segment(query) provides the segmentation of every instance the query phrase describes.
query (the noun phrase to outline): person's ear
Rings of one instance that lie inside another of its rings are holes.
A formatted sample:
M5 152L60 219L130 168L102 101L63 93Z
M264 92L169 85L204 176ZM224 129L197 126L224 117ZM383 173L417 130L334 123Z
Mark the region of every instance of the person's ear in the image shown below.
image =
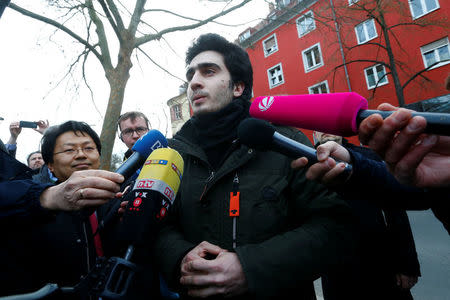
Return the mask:
M236 99L236 97L240 97L242 95L245 88L245 84L242 82L237 82L239 83L235 83L233 89L233 95Z
M54 174L54 170L53 163L51 163L51 162L47 164L48 169Z

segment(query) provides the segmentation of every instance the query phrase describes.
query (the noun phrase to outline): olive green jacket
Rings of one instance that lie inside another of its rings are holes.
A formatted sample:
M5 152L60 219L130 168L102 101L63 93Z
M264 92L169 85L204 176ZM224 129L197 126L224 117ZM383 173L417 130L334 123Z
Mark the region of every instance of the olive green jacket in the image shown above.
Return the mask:
M165 277L174 289L179 281L180 263L184 255L203 240L237 253L248 283L249 291L242 299L315 299L312 283L320 274L339 261L350 247L350 211L342 199L330 192L322 185L306 179L303 171L296 171L290 168L291 159L272 151L257 151L234 141L235 148L218 170L213 171L203 150L192 142L192 125L188 122L168 144L180 153L184 160L184 174L178 194L165 225L159 235L156 246L156 258ZM236 217L236 246L233 250L233 219L229 213L230 194L236 174L239 182L238 187L240 198L239 217ZM297 130L285 127L277 128L279 132L304 144L312 145L304 134Z

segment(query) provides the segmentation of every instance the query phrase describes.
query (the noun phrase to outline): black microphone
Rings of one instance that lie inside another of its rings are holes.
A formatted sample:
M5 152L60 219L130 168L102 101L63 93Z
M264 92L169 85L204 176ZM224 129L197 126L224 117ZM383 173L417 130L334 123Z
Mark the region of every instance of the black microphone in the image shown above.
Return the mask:
M167 147L168 143L167 140L162 133L157 130L152 129L148 132L136 141L136 142L132 148L133 154L124 162L123 162L115 172L124 176L125 180L132 176L144 163L147 158L153 150L164 147ZM108 224L118 216L117 212L120 207L121 201L114 204L107 214L99 221L99 225L97 231L98 232L104 229L107 224Z
M308 159L308 165L318 162L317 157L316 150L289 138L277 132L275 127L266 121L252 118L247 118L240 123L238 127L238 137L242 143L249 147L264 151L271 150L278 152L294 159L305 157ZM342 176L349 175L352 170L352 165L345 162L346 166ZM337 163L341 162L340 160L333 158Z
M121 243L129 245L128 251L132 251L135 246L140 246L151 245L155 238L160 225L174 200L181 181L184 165L182 157L177 151L169 148L161 148L152 152L145 163L138 177L135 182L133 189L127 195L125 200L128 200L119 234L119 239ZM126 259L133 253L126 253Z
M139 268L131 259L136 247L141 247L152 246L154 242L162 221L166 216L170 207L175 199L182 178L184 163L180 154L175 150L168 148L160 148L153 151L145 162L133 188L125 197L128 202L118 236L118 242L122 245L128 245L124 258L114 257L102 263L98 264L100 269L105 276L101 277L95 288L100 291L98 294L109 299L124 299L134 279L135 274Z

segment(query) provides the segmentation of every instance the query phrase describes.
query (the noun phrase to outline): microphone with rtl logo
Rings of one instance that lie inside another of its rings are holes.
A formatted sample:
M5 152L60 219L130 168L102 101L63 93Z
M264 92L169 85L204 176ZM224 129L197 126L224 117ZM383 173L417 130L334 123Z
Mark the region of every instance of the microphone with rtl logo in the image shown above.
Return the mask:
M125 210L120 235L120 240L125 244L130 245L125 259L132 254L134 246L152 245L160 226L161 222L165 217L170 207L174 201L182 178L184 163L180 154L175 150L168 148L160 148L155 150L150 154L145 162L132 190L128 193L124 200L129 200Z
M134 277L139 268L136 263L131 261L135 248L142 248L141 256L149 246L153 245L162 220L166 217L168 210L174 201L182 178L184 163L180 154L175 150L168 148L159 148L152 151L144 164L132 190L125 195L124 200L128 202L123 217L123 221L119 230L118 242L122 245L129 245L123 258L113 257L96 264L97 271L93 273L92 278L94 295L107 299L129 299L128 293L134 281ZM134 260L139 262L139 255L135 255Z

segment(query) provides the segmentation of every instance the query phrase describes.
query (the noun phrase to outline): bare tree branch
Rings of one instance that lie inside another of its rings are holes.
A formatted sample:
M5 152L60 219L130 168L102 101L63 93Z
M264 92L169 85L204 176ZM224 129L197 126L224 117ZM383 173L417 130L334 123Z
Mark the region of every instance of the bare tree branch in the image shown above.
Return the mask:
M120 43L122 40L121 36L120 31L111 14L104 0L98 0L98 1L102 8L104 12L106 17L114 31L116 35L119 40Z
M356 45L351 47L347 47L348 50L353 50L351 49L362 47L368 45L372 45L385 49L383 50L387 50L387 48L383 45L381 43L371 42L367 42L365 43Z
M87 0L86 3L87 3L88 11L90 17L96 27L96 32L98 36L98 40L100 49L101 49L102 55L98 58L102 64L102 65L106 73L113 68L112 65L110 53L108 43L108 41L102 21L98 17L96 12L93 6L92 0Z
M214 15L204 20L198 22L194 24L182 26L174 27L165 29L155 34L146 35L142 37L136 39L135 47L136 45L136 47L141 45L142 44L152 40L158 40L165 34L177 31L187 30L196 28L208 23L215 19L243 6L252 0L245 0L241 2L241 3Z
M395 24L389 27L386 28L389 29L389 30L400 26L414 26L423 27L421 28L429 26L429 24L425 24L417 23L407 22L409 23L401 23Z
M92 51L97 57L100 61L101 59L101 54L91 45L85 40L69 29L63 25L53 20L43 16L36 14L21 7L13 3L10 3L8 7L24 15L40 21L44 22L57 28L65 32Z
M109 10L108 9L106 10L111 11L112 15L113 15L117 25L117 27L120 31L121 30L125 29L125 27L121 16L114 2L115 1L107 0L107 2ZM103 0L99 0L102 1L103 3Z
M137 0L136 3L135 8L132 15L128 29L130 34L134 37L137 30L137 28L139 24L144 10L144 6L146 2L146 0ZM135 46L136 48L136 43Z
M194 18L193 18L186 16L181 15L171 11L163 9L148 9L143 11L145 12L143 13L152 12L162 12L174 15L175 16L185 19L198 22L202 20ZM232 27L241 26L255 21L258 19L254 19L254 20L247 22L239 24L227 24L215 21L210 21L213 23L224 26Z
M185 82L186 82L185 80L173 74L163 67L156 62L144 51L139 47L137 49L141 52L154 64L159 68L164 71L164 72L177 79L178 79L184 83Z
M441 61L438 61L432 64L426 68L423 69L415 74L403 84L402 88L404 89L407 85L417 77L423 73L423 72L427 71L432 68L438 64L442 63L443 62L449 61L449 59ZM429 80L429 79L425 77L425 79Z

